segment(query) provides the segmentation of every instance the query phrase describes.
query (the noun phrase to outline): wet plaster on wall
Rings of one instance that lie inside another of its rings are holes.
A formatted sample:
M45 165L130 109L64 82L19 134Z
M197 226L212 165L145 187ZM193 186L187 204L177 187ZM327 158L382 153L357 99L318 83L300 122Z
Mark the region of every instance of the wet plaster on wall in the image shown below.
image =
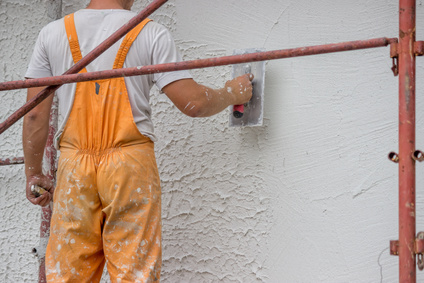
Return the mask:
M153 114L159 141L155 146L163 189L163 282L395 282L398 277L398 258L388 255L389 240L397 239L397 166L387 161L387 153L397 149L397 79L392 76L388 48L376 49L268 62L266 75L265 126L258 128L228 128L228 111L207 119L194 119L181 115L165 96L156 90L152 91ZM171 30L185 60L231 54L234 48L263 47L268 50L385 36L397 37L397 4L387 0L350 2L272 1L195 1L182 0L169 2L151 17ZM33 235L38 235L38 218L15 188L23 188L22 166L0 169L3 194L8 193L1 206L2 215L9 215L1 233L2 258L8 258L1 266L0 282L19 282L18 278L26 278L25 282L36 282L37 269L35 259L27 254L37 242L20 230L24 226ZM32 8L11 0L0 3L8 6L7 21L0 11L0 25L2 49L19 56L17 40L4 25L16 25L15 20L29 21L28 40L34 40L38 29L48 21L45 13L36 14ZM192 71L198 82L220 88L230 77L230 66ZM8 54L5 67L0 65L0 74L6 80L18 78L25 71L26 59L14 65ZM0 137L1 151L20 153L19 138L20 129L12 130L7 138ZM63 0L63 14L68 14L87 4L82 1ZM424 223L423 195L417 194L417 231ZM13 95L1 97L8 105L0 115L22 104ZM417 26L423 26L424 12L422 1L417 1ZM417 59L417 78L422 77L423 67L421 59ZM422 131L417 131L417 148L422 145L424 138ZM139 0L133 10L140 11L148 2ZM417 188L422 187L422 173L417 170ZM423 125L422 113L417 111L417 125ZM23 6L28 8L27 16L22 19L20 15ZM423 100L417 95L417 109L422 108ZM417 89L424 89L423 81L417 79ZM24 57L30 54L30 46L25 46ZM418 30L417 37L423 39L423 31Z
M162 138L157 148L160 157L159 164L164 192L163 198L164 250L164 277L179 282L254 282L264 280L263 265L266 256L261 253L270 225L269 196L259 193L266 190L263 177L259 174L252 174L247 172L262 172L265 165L260 159L260 148L257 133L244 134L239 130L228 130L226 117L202 121L185 118L175 125L170 125L165 130L160 130ZM239 148L244 148L243 153L239 152ZM173 114L167 118L171 122ZM163 115L159 111L157 115ZM219 147L214 146L219 143Z
M263 167L258 160L258 139L262 140L258 133L252 132L248 135L239 129L228 129L228 112L206 119L194 119L184 116L176 110L165 96L154 91L152 99L154 119L159 140L156 149L163 191L163 265L162 278L164 282L260 282L265 280L263 265L266 255L261 253L270 224L269 197L258 192L265 190L263 177L245 172L258 171ZM161 10L158 21L170 29L185 60L227 55L229 50L193 39L191 32L198 29L181 30L180 20L189 15L180 11L180 4L170 0L169 6ZM199 82L214 87L221 87L230 77L231 67L195 70L191 73ZM187 2L182 8L197 8ZM241 147L247 150L240 155Z

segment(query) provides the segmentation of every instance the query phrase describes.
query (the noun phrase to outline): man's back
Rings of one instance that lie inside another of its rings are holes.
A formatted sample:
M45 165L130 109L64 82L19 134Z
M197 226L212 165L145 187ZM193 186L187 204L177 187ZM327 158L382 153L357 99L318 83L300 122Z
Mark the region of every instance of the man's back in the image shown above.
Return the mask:
M47 24L41 31L27 72L26 77L35 78L60 75L66 71L74 64L70 50L63 19ZM126 57L123 67L132 67L181 61L181 57L176 50L175 44L169 31L161 25L152 21L146 25L135 40ZM108 10L83 9L75 13L75 24L82 56L86 55L119 28L130 20L136 14L130 11L120 9ZM149 95L151 87L155 83L160 89L173 81L191 77L189 72L178 72L130 77L125 78L134 119L140 132L155 142L154 128L150 117L151 109L149 103ZM75 84L68 84L61 87L57 92L59 99L60 126L56 139L57 141L69 116L75 93ZM121 39L86 67L88 72L112 69L114 60L121 44Z

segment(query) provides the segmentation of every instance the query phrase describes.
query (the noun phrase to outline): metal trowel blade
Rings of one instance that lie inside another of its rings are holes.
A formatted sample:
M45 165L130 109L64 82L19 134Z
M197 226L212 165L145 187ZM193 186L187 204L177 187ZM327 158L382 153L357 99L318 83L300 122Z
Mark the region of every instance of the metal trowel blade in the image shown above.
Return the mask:
M230 115L229 124L231 127L242 126L262 126L263 124L264 87L265 77L265 60L260 62L254 62L238 64L233 65L232 77L235 78L241 75L245 74L249 72L253 74L254 78L252 82L253 86L253 91L252 98L249 102L244 105L244 112L242 116L238 118L233 115L233 106L230 106ZM251 49L234 50L233 54L236 55L265 51L262 49L255 49L251 48Z

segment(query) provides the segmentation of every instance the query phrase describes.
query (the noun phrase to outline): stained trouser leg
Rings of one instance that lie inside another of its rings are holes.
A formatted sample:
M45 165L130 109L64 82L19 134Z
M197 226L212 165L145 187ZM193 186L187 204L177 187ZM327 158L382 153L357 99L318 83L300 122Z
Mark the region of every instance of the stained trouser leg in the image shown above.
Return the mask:
M160 278L161 258L161 189L152 142L133 146L123 147L103 156L99 166L98 177L99 190L104 209L105 219L103 238L104 251L107 259L107 266L112 282L159 282Z
M77 151L62 151L59 163L57 177L58 175L57 185L54 196L54 202L49 241L46 256L46 273L48 282L100 282L105 261L102 246L101 232L103 223L103 215L100 201L97 190L96 179L95 159L92 155L82 154Z

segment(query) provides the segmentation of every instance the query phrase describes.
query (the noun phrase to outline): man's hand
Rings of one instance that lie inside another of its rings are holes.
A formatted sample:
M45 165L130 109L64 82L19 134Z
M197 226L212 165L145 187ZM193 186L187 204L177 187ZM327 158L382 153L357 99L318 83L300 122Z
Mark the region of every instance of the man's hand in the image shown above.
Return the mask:
M225 85L225 90L232 96L234 100L230 105L239 105L243 104L247 102L251 99L252 95L252 90L253 90L251 81L252 81L254 77L253 74L245 74L227 82Z
M42 174L38 174L40 175L35 175L27 177L26 188L26 196L29 201L33 204L35 205L39 205L43 207L49 205L50 201L52 201L54 192L54 186L51 180L46 176ZM32 191L31 188L34 185L41 187L47 191L41 195L37 197Z

